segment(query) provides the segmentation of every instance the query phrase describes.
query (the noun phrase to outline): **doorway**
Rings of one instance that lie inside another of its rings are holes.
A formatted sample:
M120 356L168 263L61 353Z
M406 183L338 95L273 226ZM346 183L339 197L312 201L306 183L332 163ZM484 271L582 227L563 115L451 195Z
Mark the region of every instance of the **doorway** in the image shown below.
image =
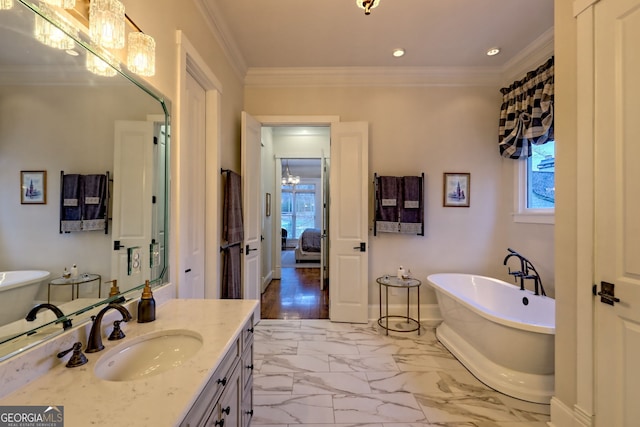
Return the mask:
M327 275L326 250L322 244L325 239L327 226L325 173L329 164L322 158L329 152L330 130L328 126L278 126L263 128L263 134L270 135L262 140L270 144L273 154L268 161L274 162L273 206L274 253L272 265L275 274L262 295L262 319L327 319L329 315L329 292L324 279Z

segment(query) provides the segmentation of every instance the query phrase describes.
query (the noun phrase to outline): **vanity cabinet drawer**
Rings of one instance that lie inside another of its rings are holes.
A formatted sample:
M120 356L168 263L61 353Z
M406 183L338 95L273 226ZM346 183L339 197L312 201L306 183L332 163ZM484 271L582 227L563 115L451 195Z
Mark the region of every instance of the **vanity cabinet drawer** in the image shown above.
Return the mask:
M253 342L254 334L254 318L252 314L250 319L246 322L242 329L242 350L246 349L249 344Z
M232 346L224 356L222 361L210 379L183 421L180 426L184 427L207 426L207 420L211 418L216 409L217 403L225 389L237 380L231 376L239 377L237 366L240 359L240 340L236 339Z

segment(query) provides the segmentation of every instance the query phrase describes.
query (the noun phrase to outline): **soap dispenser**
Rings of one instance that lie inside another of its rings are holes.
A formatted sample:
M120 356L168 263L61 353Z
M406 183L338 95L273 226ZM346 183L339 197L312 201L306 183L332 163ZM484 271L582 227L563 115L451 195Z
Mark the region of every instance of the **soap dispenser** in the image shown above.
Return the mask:
M146 280L142 295L138 304L138 323L142 323L151 322L155 320L155 300L152 293L149 280Z
M115 279L111 281L112 285L110 289L109 296L110 297L116 296L120 293L119 288L117 284L117 279Z

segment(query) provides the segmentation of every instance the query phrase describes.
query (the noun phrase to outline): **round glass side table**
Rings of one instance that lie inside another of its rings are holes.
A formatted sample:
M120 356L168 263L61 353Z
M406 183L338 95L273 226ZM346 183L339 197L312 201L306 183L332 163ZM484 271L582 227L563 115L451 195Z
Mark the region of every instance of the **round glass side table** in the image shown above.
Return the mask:
M417 331L419 336L421 327L420 320L420 291L421 281L414 278L401 279L394 276L385 275L376 279L379 286L380 299L379 300L379 314L378 325L386 330L387 336L389 331L402 332L410 332ZM402 289L406 289L406 315L389 315L389 288ZM410 317L410 289L416 289L417 293L417 319ZM389 319L397 319L406 321L409 326L407 329L394 328L389 326ZM382 291L384 287L385 293L385 309L383 313Z
M64 285L71 286L71 299L73 300L79 297L79 291L80 285L96 281L98 281L98 298L101 298L101 276L97 274L84 273L79 275L75 278L64 278L62 277L51 280L48 284L48 302L50 303L51 286L60 286Z

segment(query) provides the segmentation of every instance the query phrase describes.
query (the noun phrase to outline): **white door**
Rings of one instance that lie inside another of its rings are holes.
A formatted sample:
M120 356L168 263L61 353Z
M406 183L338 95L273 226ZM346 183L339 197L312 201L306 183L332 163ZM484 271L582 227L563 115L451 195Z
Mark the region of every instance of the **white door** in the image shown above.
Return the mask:
M205 290L204 276L205 256L205 152L205 124L206 96L205 91L192 75L187 72L186 81L186 93L183 108L179 154L180 177L179 182L179 230L178 237L179 241L178 292L179 298L204 298Z
M325 282L328 277L328 272L329 268L328 261L328 232L329 224L328 220L329 216L328 207L328 187L329 185L328 180L329 176L328 171L328 162L323 152L321 159L321 178L320 182L321 192L321 231L322 235L321 244L320 283L320 289L324 291Z
M116 121L114 137L114 161L112 211L112 241L113 247L111 267L111 279L117 279L121 293L143 283L150 278L150 249L152 226L150 219L152 215L153 177L154 179L153 164L153 136L154 126L152 122L125 121ZM126 183L141 183L134 185L126 185Z
M595 305L595 379L595 414L597 427L636 427L640 421L640 406L637 401L640 394L640 169L637 165L640 154L640 102L640 58L638 47L640 39L640 0L603 0L595 5L595 219L596 226L595 237L595 282L602 293L602 281L614 284L615 297L619 302L613 301L613 305L601 303L598 296Z
M245 112L242 112L241 158L242 162L241 170L242 180L243 204L242 208L243 214L244 240L243 245L243 261L242 294L243 299L260 299L261 291L261 233L262 197L260 193L261 189L261 123L256 120Z
M366 323L368 319L368 173L368 123L362 122L331 124L331 152L329 236L330 282L331 291L329 312L330 320L340 322Z

